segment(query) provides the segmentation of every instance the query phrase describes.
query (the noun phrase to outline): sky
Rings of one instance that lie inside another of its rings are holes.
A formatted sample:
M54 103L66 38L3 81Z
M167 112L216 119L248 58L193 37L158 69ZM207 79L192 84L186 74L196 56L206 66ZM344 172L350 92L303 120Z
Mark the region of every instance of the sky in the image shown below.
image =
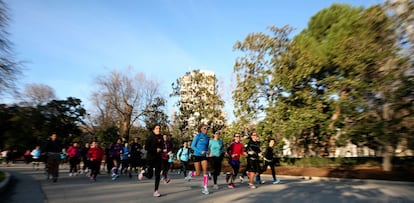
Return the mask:
M267 26L282 26L289 25L295 28L294 35L307 27L308 20L319 11L335 3L345 3L355 6L368 6L383 2L379 0L291 0L287 1L267 0L250 1L246 0L28 0L4 0L8 6L11 20L7 30L18 60L25 61L23 75L17 83L22 89L25 84L44 84L53 88L58 99L73 97L81 99L87 110L94 108L89 101L94 87L95 77L107 75L113 70L122 71L131 66L136 73L143 72L148 78L160 81L163 95L169 101L168 106L170 114L174 109L173 104L174 98L167 97L172 91L171 84L188 71L202 69L213 71L220 81L226 111L230 120L232 116L231 85L234 81L233 65L237 57L243 55L232 50L236 41L242 41L249 33L260 32L268 32ZM6 97L0 100L1 104L14 100Z

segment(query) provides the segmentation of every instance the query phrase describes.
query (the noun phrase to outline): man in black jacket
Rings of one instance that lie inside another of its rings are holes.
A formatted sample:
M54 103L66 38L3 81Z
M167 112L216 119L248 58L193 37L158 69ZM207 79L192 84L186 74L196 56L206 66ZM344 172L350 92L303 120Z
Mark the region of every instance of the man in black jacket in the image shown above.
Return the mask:
M62 151L61 145L57 139L57 136L54 132L50 137L50 138L47 142L44 148L44 151L47 157L48 173L48 178L50 173L53 177L53 182L56 182L58 177L59 166L60 158L60 154Z

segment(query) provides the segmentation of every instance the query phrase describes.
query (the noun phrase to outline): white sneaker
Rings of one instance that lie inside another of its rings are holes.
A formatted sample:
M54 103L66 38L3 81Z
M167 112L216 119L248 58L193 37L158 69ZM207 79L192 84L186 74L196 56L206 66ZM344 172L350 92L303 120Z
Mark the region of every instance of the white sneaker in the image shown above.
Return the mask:
M209 192L207 188L204 188L202 191L203 194L209 194Z
M218 188L219 190L219 187L216 183L215 185L214 183L213 188L217 190Z
M158 191L157 189L153 194L154 197L160 197L161 195Z
M72 176L72 173L69 173L69 176Z

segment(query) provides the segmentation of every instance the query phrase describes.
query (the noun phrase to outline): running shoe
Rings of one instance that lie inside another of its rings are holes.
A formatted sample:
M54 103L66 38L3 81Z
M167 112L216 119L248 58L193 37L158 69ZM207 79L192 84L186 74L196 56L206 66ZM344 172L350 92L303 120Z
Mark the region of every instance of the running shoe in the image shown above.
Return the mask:
M94 182L97 180L92 176L90 176L90 180Z
M244 181L244 177L243 176L239 176L240 183L243 183Z
M219 189L219 186L216 184L215 185L214 183L213 188L217 190Z
M208 193L209 195L209 192L207 188L204 188L202 191L202 193L207 195Z
M231 182L228 186L228 188L233 189L235 188L235 185L232 183Z
M249 184L249 188L252 189L256 189L256 186L252 184Z
M279 184L281 182L279 181L281 180L277 179L273 181L273 184Z
M167 177L167 178L164 179L164 181L166 184L170 183L171 179Z
M158 191L157 189L153 194L154 197L160 197L161 195Z
M191 177L187 177L189 176L185 177L185 181L188 182L192 181L191 180Z
M145 170L143 170L139 173L138 178L139 180L143 180L145 172Z

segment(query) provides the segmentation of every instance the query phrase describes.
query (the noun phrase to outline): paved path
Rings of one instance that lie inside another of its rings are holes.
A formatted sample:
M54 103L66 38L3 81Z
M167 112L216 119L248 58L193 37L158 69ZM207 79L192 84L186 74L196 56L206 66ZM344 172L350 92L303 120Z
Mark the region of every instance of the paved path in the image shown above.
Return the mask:
M286 176L279 176L283 184L274 185L270 184L271 177L266 175L261 178L267 180L268 184L259 185L257 189L248 189L246 183L242 184L237 182L235 189L227 189L223 176L219 177L220 190L215 190L210 186L210 195L201 194L201 186L202 178L195 178L190 183L184 182L182 175L171 174L172 180L169 184L160 184L161 197L152 197L154 180L147 180L139 181L135 178L130 179L126 176L122 176L116 181L112 181L110 177L106 175L98 176L97 182L91 182L86 176L68 176L67 170L61 170L61 175L57 183L46 180L42 171L36 171L23 164L11 167L0 167L0 170L10 172L14 177L14 182L6 192L1 194L0 202L33 203L61 203L120 202L124 203L135 202L153 203L158 202L187 202L191 203L206 202L217 202L222 203L231 202L244 203L293 202L335 202L414 202L414 182L403 182L368 180L337 179L315 178L307 180L300 177ZM211 180L208 185L213 185Z

